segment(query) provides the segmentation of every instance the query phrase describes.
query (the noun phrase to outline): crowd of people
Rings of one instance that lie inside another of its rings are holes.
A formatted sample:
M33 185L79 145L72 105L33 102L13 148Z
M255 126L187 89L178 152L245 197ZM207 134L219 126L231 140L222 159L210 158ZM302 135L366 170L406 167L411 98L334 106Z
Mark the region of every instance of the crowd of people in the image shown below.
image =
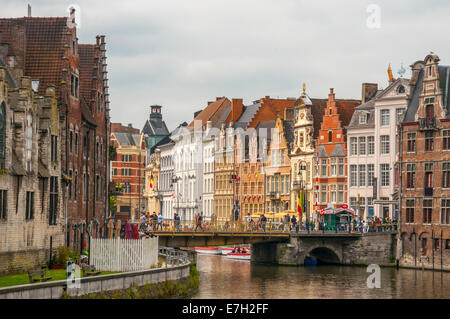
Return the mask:
M298 232L301 230L318 231L331 230L325 222L321 220L315 220L308 223L301 220L300 216L286 214L282 219L276 222L269 221L263 212L258 218L253 218L249 213L243 222L225 222L222 226L215 225L214 216L211 217L208 223L201 212L197 212L194 217L194 224L185 225L184 230L186 229L197 232L218 228L225 231L231 230L240 231L261 231L266 232L268 229L280 231ZM338 223L332 227L344 231L350 231L363 232L376 231L382 226L387 227L397 225L397 220L392 218L378 218L380 217L371 218L367 217L363 219L356 217L349 222L346 218L342 223ZM178 232L183 230L180 217L178 213L174 213L173 224L170 225L169 221L165 221L161 213L154 212L151 214L148 212L141 216L139 227L139 231L159 231L170 230Z

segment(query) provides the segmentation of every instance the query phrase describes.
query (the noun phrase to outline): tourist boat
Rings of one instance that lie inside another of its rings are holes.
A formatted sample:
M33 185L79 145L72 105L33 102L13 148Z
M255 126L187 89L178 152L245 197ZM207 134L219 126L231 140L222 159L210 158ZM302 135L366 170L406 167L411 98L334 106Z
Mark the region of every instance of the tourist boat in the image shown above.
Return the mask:
M226 254L226 257L232 259L249 260L251 259L251 253L249 252L245 253L230 253Z
M222 246L221 245L220 250L222 255L227 255L227 254L232 252L233 248L234 247Z
M220 254L220 252L219 247L195 247L195 251L198 253L203 254L214 254L212 255Z

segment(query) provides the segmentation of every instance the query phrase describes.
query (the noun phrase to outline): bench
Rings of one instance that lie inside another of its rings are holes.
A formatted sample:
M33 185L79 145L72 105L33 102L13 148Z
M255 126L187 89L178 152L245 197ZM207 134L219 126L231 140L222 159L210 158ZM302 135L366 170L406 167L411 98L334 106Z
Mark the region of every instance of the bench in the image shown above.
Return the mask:
M95 266L93 265L82 264L82 267L83 277L92 276L100 275L101 271L96 271Z
M30 283L40 282L44 282L49 280L53 278L51 277L45 277L45 270L41 269L42 270L36 270L28 271L28 274ZM39 278L34 278L37 277Z

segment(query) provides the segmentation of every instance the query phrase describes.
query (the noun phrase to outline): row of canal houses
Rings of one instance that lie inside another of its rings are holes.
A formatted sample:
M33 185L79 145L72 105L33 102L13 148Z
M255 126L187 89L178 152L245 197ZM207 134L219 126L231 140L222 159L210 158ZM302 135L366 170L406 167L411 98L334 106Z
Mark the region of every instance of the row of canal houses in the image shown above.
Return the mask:
M439 65L439 57L432 53L412 64L411 79L403 78L404 68L395 79L389 66L389 85L383 89L374 83L362 83L361 100L336 98L336 93L331 88L326 99L309 97L305 88L298 98L275 99L267 96L244 106L243 100L218 97L201 111L196 113L192 122L182 124L153 147L146 171L145 194L149 211L162 212L164 218L172 219L175 212L185 221L192 222L196 212L202 213L205 220L226 221L236 218L243 219L249 214L298 212L298 197L304 198L302 219L312 221L320 218L320 210L331 206L336 208L348 204L363 220L371 220L376 217L400 220L403 227L402 237L409 239L411 256L419 256L418 248L425 252L428 246L436 248L440 245L449 249L448 228L450 221L450 146L449 67ZM434 237L439 233L441 237L440 241Z

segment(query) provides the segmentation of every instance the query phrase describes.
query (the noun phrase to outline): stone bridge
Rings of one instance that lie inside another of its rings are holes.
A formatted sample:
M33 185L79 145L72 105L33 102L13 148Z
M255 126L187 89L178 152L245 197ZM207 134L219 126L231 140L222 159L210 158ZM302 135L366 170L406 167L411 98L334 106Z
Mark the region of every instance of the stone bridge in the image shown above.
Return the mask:
M375 263L381 265L390 264L392 257L396 255L396 232L343 233L288 233L284 232L276 233L191 232L190 232L156 232L152 234L159 236L159 245L169 247L222 246L220 245L252 244L252 262L271 263L285 265L303 265L306 257L314 257L321 263L344 264L368 264Z
M313 234L291 235L288 243L271 243L261 244L257 243L252 245L252 261L264 263L272 263L284 265L303 265L306 257L313 257L317 259L319 263L344 264L373 264L386 265L391 263L391 256L395 256L396 233L346 233L328 234L324 235L311 233Z

